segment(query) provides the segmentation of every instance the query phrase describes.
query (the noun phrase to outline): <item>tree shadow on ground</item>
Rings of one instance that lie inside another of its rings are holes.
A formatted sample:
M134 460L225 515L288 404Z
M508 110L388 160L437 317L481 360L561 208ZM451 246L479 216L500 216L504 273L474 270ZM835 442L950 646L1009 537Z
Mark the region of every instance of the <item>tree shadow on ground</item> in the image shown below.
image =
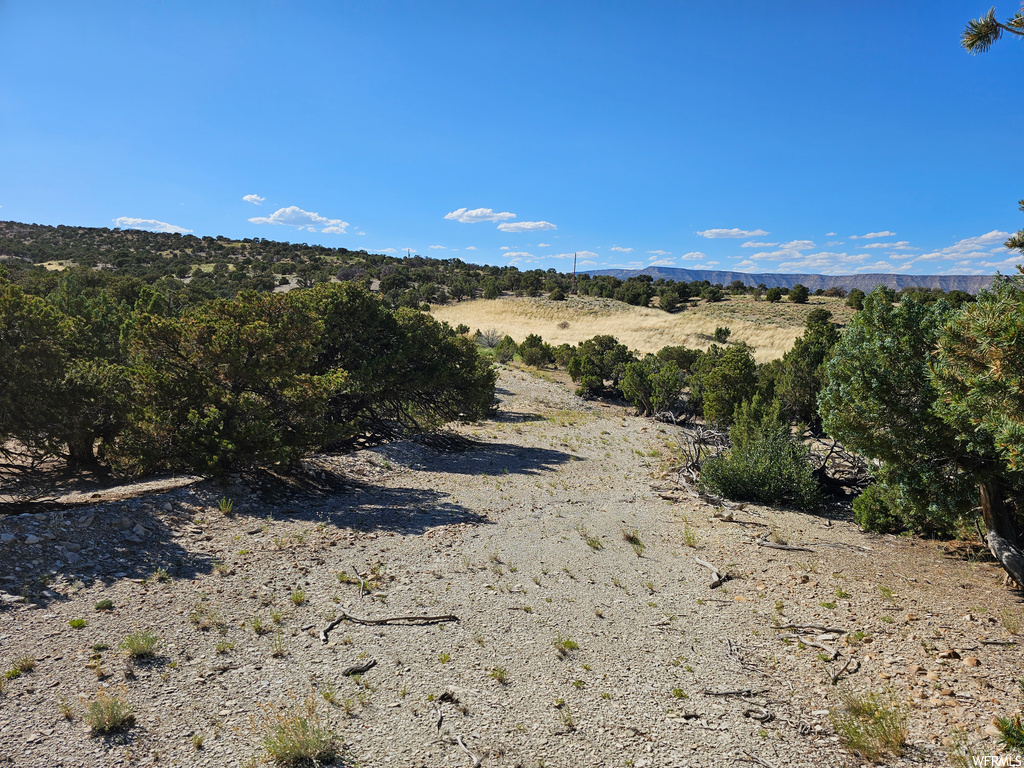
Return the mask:
M420 455L406 461L406 465L418 471L447 472L464 475L487 475L516 474L533 475L554 471L561 465L571 461L579 461L583 459L563 451L523 446L512 443L489 443L473 443L470 448L457 453L424 452Z
M130 485L117 486L115 498L83 496L89 503L72 507L37 504L33 511L0 519L0 614L30 604L42 607L70 600L78 589L133 580L146 588L164 579L193 580L210 574L240 549L274 548L274 537L291 535L293 531L275 531L273 524L288 520L322 525L325 529L392 532L402 535L420 535L441 525L489 525L487 515L452 500L449 494L433 488L380 485L320 466L307 477L284 479L272 476L238 478L229 488L206 479L171 488L147 481L148 491L133 496ZM458 451L441 451L405 442L403 464L416 471L451 472L461 475L540 474L576 458L567 452L501 443L472 443L464 441L469 447ZM227 495L234 501L230 516L223 514L217 503Z

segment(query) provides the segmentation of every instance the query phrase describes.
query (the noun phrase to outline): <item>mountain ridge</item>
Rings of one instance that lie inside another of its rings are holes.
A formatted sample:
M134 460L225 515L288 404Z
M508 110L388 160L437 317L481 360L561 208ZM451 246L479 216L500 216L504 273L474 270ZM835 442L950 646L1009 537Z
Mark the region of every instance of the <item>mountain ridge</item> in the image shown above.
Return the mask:
M897 290L910 287L939 288L945 291L960 290L973 294L989 287L994 279L995 275L915 275L879 273L844 275L827 275L807 273L751 273L715 270L695 270L680 268L651 266L641 270L627 269L582 270L593 276L600 275L609 275L623 280L635 275L648 275L655 279L674 280L678 282L689 282L705 280L725 286L737 279L747 285L754 286L762 283L769 288L776 287L788 289L799 283L813 290L841 287L848 291L855 288L868 292L879 284Z

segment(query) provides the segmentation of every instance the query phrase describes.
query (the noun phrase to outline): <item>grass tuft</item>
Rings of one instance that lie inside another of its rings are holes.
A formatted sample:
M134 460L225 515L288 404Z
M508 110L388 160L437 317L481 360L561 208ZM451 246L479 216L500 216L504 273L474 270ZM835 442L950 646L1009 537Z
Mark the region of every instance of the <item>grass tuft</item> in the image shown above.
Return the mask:
M848 691L841 695L843 706L841 710L830 710L830 718L842 744L871 762L878 762L884 755L901 756L909 733L907 711L895 703L892 696L875 693L857 694Z
M85 710L85 721L90 727L92 736L117 732L127 728L134 724L134 715L131 706L117 696L113 696L105 691L101 691Z
M274 711L266 707L259 727L262 732L262 745L271 759L279 766L314 766L327 763L339 755L340 746L337 734L318 714L314 697L310 696L307 700L288 710Z
M158 636L148 631L140 631L126 636L121 642L118 647L125 652L131 657L136 659L153 657L157 648L160 644L160 640Z

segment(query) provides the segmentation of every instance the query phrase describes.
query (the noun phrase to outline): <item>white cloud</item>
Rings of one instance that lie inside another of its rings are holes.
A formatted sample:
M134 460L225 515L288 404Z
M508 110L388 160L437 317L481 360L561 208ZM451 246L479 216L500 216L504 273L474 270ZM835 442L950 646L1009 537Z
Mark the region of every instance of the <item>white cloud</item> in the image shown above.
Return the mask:
M743 271L750 270L757 267L757 263L749 259L746 259L734 265L735 269Z
M647 253L652 254L659 256L670 255L672 253L667 251L658 249L659 250L648 250Z
M146 219L127 217L119 217L113 220L117 227L125 229L137 229L146 230L163 233L178 233L183 234L192 232L192 230L183 228L172 224L152 219Z
M723 238L744 238L768 235L770 233L761 229L751 230L743 230L736 228L731 229L710 229L696 232L696 234L703 237L712 239Z
M248 221L255 224L264 224L293 226L301 231L320 232L332 234L344 234L349 224L343 220L324 217L314 212L309 212L295 206L291 206L284 208L280 208L268 217L252 217Z
M763 248L768 247L773 247L779 245L779 243L758 242L754 241L746 241L748 242L742 243L740 247L745 248L759 247Z
M632 252L634 249L630 247L611 246L610 250L613 251L628 253Z
M698 251L693 251L682 255L679 258L687 260L695 260L704 259L708 257L705 253Z
M689 269L703 269L712 270L719 266L721 262L715 261L711 261L706 263L692 265Z
M883 237L889 237L894 236L898 233L887 231L874 232L870 232L863 235L851 235L849 239L875 239Z
M845 241L830 241L826 243L826 247L832 247L844 244Z
M503 254L506 258L512 259L516 259L533 258L533 254L526 252L517 252L514 251Z
M502 246L501 245L500 250L507 251L512 250L511 247L507 246Z
M587 260L578 262L579 267L580 266L595 265L598 263L596 261L590 260Z
M479 223L486 222L503 221L516 218L516 214L509 212L496 212L492 209L486 208L468 209L464 207L451 212L445 215L443 219L457 221L461 223Z
M575 258L598 258L599 254L586 250L582 250L575 252L555 254L547 257L547 258L570 259Z
M441 250L445 249L445 246L441 245L432 245L428 247L428 249L433 250Z
M523 221L521 222L507 222L498 225L499 231L516 233L521 232L527 232L544 231L557 229L555 224L545 221Z
M255 194L250 194L243 196L242 200L257 205L261 205L265 201L266 197L261 197Z
M365 236L366 234L366 232L361 230L359 232L358 230L355 234L359 236Z
M994 230L982 235L963 239L948 247L919 256L917 260L953 259L951 258L968 259L986 258L993 254L1005 254L1005 249L1001 247L993 249L985 246L1001 245L1005 239L1009 237L1009 232Z
M395 253L397 249L391 248L386 248L379 251L382 253Z
M464 249L467 250L473 250L473 251L477 250L477 247L475 246L468 246Z
M648 266L663 266L670 267L675 265L674 260L670 259L658 259L654 260L651 260Z
M870 243L857 246L862 249L880 249L903 250L920 250L909 246L909 241L899 241L894 243Z
M824 234L827 237L833 237L837 235L837 232L829 232Z
M547 247L551 247L551 244L543 243L538 243L536 247L541 248Z

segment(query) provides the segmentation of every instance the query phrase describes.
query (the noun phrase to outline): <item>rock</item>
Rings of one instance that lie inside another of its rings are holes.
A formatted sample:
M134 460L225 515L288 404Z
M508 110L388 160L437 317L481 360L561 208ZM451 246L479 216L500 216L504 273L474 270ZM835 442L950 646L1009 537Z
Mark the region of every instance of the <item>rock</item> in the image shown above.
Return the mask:
M925 674L925 669L921 665L913 664L908 667L908 674L912 676L918 675Z
M33 534L29 534L25 540L25 545L32 545L37 544L41 542L41 538Z
M137 524L133 529L133 533L140 537L144 537L149 533L148 529L141 525L142 524Z
M981 665L979 659L973 656L969 656L963 659L965 666L977 667Z
M81 559L80 555L74 552L69 552L66 556L68 563L73 565L78 563Z
M173 505L169 502L165 502L160 505L161 511L168 513L173 512Z
M994 737L998 737L1002 735L1000 729L993 724L989 724L985 726L984 731L985 734Z
M0 542L5 543L12 541L15 537L14 534L6 533L2 533L4 534L0 534Z
M937 653L937 657L941 659L960 659L961 657L959 653L955 650L948 650Z

